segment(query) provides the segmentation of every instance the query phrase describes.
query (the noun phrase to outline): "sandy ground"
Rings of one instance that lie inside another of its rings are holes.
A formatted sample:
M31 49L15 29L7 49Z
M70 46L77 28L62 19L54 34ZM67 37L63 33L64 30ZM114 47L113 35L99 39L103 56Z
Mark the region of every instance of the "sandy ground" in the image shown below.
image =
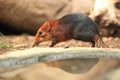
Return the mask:
M31 47L33 39L34 39L34 36L29 35L25 34L21 34L23 35L14 35L4 36L0 36L0 42L7 44L10 48L4 47L2 47L0 48L1 52L0 53L3 53L10 50L24 49L29 48ZM67 46L72 47L91 47L91 43L87 42L78 41L74 40L69 40L69 41L58 43L60 44L55 45L55 47L63 47ZM102 38L105 43L109 46L113 48L118 48L119 50L120 46L120 43L119 45L120 41L120 38L118 37L104 37ZM42 43L37 46L39 47L49 47L49 46L51 42L49 41L45 41L47 42L42 42Z

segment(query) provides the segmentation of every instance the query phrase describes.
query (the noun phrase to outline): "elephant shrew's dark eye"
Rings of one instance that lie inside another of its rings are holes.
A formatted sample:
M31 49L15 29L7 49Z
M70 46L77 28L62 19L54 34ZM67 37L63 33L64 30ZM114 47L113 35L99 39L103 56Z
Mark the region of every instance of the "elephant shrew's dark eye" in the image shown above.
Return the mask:
M43 32L40 31L39 34L41 35Z

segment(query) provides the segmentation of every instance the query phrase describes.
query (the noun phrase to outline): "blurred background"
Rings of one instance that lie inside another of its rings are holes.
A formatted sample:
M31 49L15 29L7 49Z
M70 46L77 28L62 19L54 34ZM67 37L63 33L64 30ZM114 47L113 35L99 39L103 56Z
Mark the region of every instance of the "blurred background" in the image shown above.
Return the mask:
M5 52L10 51L26 48L29 48L34 37L34 35L39 27L41 26L41 24L48 20L57 19L58 19L67 14L74 13L83 13L87 15L96 22L99 26L101 31L100 33L103 37L103 41L110 46L116 48L120 49L120 4L120 0L0 0L0 52L1 54ZM27 70L22 70L22 69L16 73L9 73L2 76L2 79L0 75L0 80L69 80L79 80L80 76L79 77L73 74L70 74L59 69L49 68L43 65L41 67L39 64L34 66L30 66ZM95 80L120 80L119 75L120 77L119 69L116 70L111 73L105 75L105 76L101 78ZM67 42L69 43L71 47L86 47L84 46L90 47L89 43L80 42L77 45L78 41L73 41ZM39 46L44 46L44 47L48 46L48 43L44 43ZM56 46L56 47L60 47L67 43L62 43L62 44Z
M0 32L4 33L5 34L15 34L24 33L35 34L35 33L42 23L48 20L55 19L57 19L67 14L72 13L83 13L88 15L89 16L98 23L101 29L101 34L105 36L120 36L119 33L120 35L120 4L119 0L59 0L61 1L55 0L19 0L21 1L15 0L0 0Z

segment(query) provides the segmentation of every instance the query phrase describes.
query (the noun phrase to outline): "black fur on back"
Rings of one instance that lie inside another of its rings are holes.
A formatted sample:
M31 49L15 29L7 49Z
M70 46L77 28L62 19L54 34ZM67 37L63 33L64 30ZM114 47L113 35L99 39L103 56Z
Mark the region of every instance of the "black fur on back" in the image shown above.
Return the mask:
M74 31L73 32L74 38L78 40L80 40L87 41L92 40L95 35L99 35L99 29L98 25L87 16L88 15L82 14L69 14L67 15L66 15L59 19L59 24L63 25L70 28L70 30Z

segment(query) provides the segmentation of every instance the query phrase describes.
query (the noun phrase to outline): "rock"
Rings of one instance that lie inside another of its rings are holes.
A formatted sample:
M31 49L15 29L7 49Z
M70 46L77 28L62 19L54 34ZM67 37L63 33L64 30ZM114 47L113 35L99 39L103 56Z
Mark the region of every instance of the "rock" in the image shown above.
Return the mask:
M64 15L69 13L78 12L88 13L89 11L90 6L92 2L89 0L19 0L21 1L15 0L0 0L0 22L4 23L12 27L8 29L12 29L13 28L18 30L19 31L26 31L31 33L35 33L40 25L45 21L47 20L59 18ZM83 5L85 4L88 5L88 6Z
M94 3L92 11L91 9L90 17L92 18L98 23L101 29L101 31L102 35L107 36L120 36L119 33L120 35L120 0L96 0Z
M23 30L33 32L35 32L42 22L47 20L51 19L58 14L59 11L67 5L68 1L69 0L60 0L58 3L58 0L51 0L53 1L46 0L48 1L44 0L45 1L41 0L19 0L21 1L14 0L8 1L10 0L0 0L0 21L9 25L10 25L14 28L19 30Z

